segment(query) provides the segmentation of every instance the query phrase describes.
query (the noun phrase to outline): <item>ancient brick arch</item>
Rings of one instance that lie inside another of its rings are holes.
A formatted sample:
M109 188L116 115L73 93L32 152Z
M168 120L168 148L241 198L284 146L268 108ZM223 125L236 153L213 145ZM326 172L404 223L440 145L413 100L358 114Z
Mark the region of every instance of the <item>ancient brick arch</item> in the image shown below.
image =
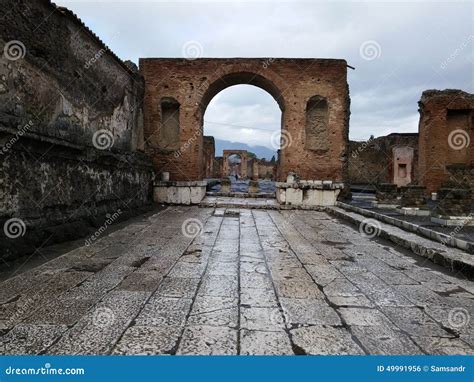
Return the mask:
M203 162L203 116L209 102L220 91L230 86L240 84L250 84L264 89L274 97L282 111L282 143L277 178L282 181L290 171L295 172L303 179L342 181L346 162L346 149L348 137L349 99L347 80L347 66L345 60L315 59L277 59L239 58L219 59L207 58L192 60L151 58L140 60L140 69L145 81L144 110L144 128L147 152L152 158L157 172L169 171L171 181L202 180L205 174ZM162 110L169 112L169 104L163 105L163 100L174 99L173 107L179 106L175 111L176 118L163 120ZM161 129L172 129L172 133L162 133ZM314 104L320 106L314 113ZM179 119L179 126L174 122ZM308 119L307 113L312 113Z
M241 160L240 167L240 171L239 175L243 178L247 178L248 154L246 150L223 150L223 168L222 172L223 176L230 176L231 168L229 162L229 158L234 155L239 156Z

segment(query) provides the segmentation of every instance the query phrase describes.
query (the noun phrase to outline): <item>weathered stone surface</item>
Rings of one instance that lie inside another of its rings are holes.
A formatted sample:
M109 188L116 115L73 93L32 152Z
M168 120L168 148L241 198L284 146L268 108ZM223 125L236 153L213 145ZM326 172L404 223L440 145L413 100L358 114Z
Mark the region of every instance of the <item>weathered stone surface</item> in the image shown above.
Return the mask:
M457 338L435 337L423 336L425 337L413 337L416 342L427 354L440 355L474 355L472 347L462 340Z
M178 261L174 266L168 275L169 277L176 278L200 278L203 274L205 269L204 264L200 265L193 263L186 262L182 261Z
M168 354L172 352L177 343L182 330L182 329L176 327L168 326L153 327L149 326L133 326L128 328L114 348L112 354L117 355L147 355Z
M178 350L177 354L191 354L214 355L237 355L237 330L225 327L203 326L189 326L191 327L186 327L180 344Z
M351 331L358 339L367 351L371 354L379 354L408 355L423 354L420 348L406 335L402 332L391 328L387 325L378 325L374 326L352 326Z
M388 319L379 311L375 309L353 308L341 308L337 310L341 313L342 318L348 325L353 326L373 326L388 325L389 323Z
M146 304L135 320L135 325L140 326L173 326L175 327L184 326L186 321L186 317L189 312L192 303L192 299L188 298L178 298L162 297L158 295L154 295Z
M287 280L275 280L275 286L278 297L299 298L303 299L312 298L317 298L321 299L323 297L322 292L318 289L317 285L312 282L307 281Z
M238 287L237 278L234 276L221 276L207 275L203 280L200 288L198 292L199 296L206 296L229 297L237 297L238 293Z
M284 326L284 318L279 308L267 307L242 307L240 311L240 324L242 328L250 330L275 331L283 330Z
M295 325L329 325L334 326L341 325L341 322L335 310L329 306L326 302L316 299L281 298L280 301L286 322L288 326Z
M335 305L340 306L345 306L368 307L374 307L373 303L364 295L360 294L361 295L338 296L334 296L328 295L327 297L330 302Z
M452 335L443 329L421 309L416 307L405 307L401 308L393 307L383 307L382 309L386 316L402 330L412 336L425 336L448 337L452 337Z
M0 284L4 302L0 304L0 352L26 354L235 354L387 354L472 354L472 304L474 288L471 282L451 272L438 272L427 263L419 265L412 257L383 241L372 241L322 212L297 212L292 219L286 212L240 209L240 216L211 216L212 210L194 207L174 207L174 212L169 211L132 224L106 238L111 241L90 259L79 249ZM183 220L196 218L203 222L203 234L194 238L182 235ZM147 234L137 235L145 229Z
M240 347L240 354L245 355L293 355L294 353L292 349L290 340L288 336L285 332L252 331L246 330L241 330Z
M113 346L117 341L136 316L146 300L149 296L149 293L145 292L113 291L102 302L85 314L79 322L62 336L60 340L47 350L47 354L66 354L70 355L79 354L109 354Z
M363 350L352 340L351 335L345 328L336 328L320 326L312 326L295 329L290 331L294 343L303 350L306 354L317 355L329 355L364 354Z
M238 298L229 297L198 296L195 301L192 310L188 319L188 325L222 326L236 327L238 320Z
M53 344L67 329L67 325L50 325L20 324L8 333L0 337L0 354L21 354L36 355L43 351Z
M256 273L258 272L251 273L247 272L243 272L240 276L240 283L242 288L265 289L269 290L273 289L273 288L270 276L266 274Z
M241 287L241 305L245 306L254 307L277 307L277 301L275 293L272 289L265 289L251 288Z
M2 93L0 135L2 157L0 225L13 216L23 219L27 226L25 235L13 241L0 235L0 246L3 250L2 255L11 259L32 253L47 241L51 244L94 234L116 212L123 219L136 213L142 207L151 203L151 185L153 170L150 158L135 151L144 147L142 118L143 80L116 56L66 8L59 12L54 4L47 2L18 3L10 0L3 2L3 9L10 9L3 19L0 28L2 41L20 40L28 52L21 60L9 60L4 54L0 62L0 85L9 84ZM37 25L36 30L31 28L30 21Z
M183 297L188 298L192 298L194 295L198 286L199 280L200 279L192 278L166 277L163 281L159 288L157 292L160 295L166 297L174 297L181 298Z

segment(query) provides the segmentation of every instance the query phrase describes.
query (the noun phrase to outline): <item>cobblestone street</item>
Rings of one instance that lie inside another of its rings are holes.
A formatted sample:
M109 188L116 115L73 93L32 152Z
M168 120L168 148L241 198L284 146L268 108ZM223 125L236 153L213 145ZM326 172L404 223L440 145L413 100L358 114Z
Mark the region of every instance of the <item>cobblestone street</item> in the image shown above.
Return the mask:
M378 238L372 239L324 212L205 208L191 207L170 207L165 210L132 223L96 241L3 282L0 286L0 353L5 354L403 354L473 354L474 283Z

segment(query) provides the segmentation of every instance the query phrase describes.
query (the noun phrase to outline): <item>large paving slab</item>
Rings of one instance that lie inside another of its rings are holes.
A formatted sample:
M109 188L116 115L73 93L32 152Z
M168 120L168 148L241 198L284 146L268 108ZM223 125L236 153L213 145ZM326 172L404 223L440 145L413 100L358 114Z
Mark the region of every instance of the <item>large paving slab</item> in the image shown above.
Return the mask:
M217 355L286 354L473 354L474 284L459 273L450 272L381 238L369 237L325 212L296 210L286 211L237 207L205 208L183 206L168 208L141 221L136 221L96 241L94 245L76 249L0 284L0 354L213 354Z

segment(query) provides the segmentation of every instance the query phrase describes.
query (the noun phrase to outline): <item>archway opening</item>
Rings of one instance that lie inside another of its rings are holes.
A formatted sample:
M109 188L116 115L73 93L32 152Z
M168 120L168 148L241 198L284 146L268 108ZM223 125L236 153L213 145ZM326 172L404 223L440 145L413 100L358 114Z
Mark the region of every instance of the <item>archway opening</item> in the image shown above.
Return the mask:
M242 159L240 155L238 154L232 154L228 157L227 162L228 160L229 171L227 175L230 176L234 177L237 179L242 178Z
M275 93L256 85L241 84L225 87L217 92L213 89L214 96L209 100L203 116L203 162L206 167L204 173L209 185L209 191L218 193L221 189L220 184L221 179L231 179L231 192L248 192L249 184L258 182L259 193L273 193L275 189L274 184L277 173L283 115L282 102L277 102Z

